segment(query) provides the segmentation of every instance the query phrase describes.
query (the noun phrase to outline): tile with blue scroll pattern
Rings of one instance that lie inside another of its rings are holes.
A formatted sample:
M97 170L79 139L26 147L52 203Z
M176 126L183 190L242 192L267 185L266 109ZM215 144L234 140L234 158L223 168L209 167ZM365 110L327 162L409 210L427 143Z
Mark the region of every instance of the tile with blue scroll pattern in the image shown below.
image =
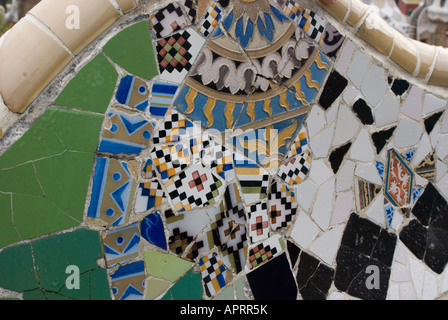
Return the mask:
M132 115L116 110L111 110L106 116L106 121L110 126L104 129L100 141L98 152L116 155L124 154L125 155L138 155L141 151L149 146L153 128L152 123L140 115Z
M106 232L106 235L103 240L104 249L106 256L107 267L111 267L118 263L122 264L137 257L138 253L138 246L140 241L140 237L137 222L130 225L116 230Z
M98 157L96 160L95 171L93 178L91 197L87 215L91 218L98 219L109 225L122 225L128 221L132 201L136 186L135 181L128 168L127 162L109 158Z
M138 261L120 267L110 276L112 284L112 293L116 301L117 300L142 300L143 298L145 287L145 277L146 279L144 261Z
M165 250L167 249L167 246L164 229L164 225L161 217L158 211L150 214L143 219L140 224L140 228L141 236L146 240L152 244L157 246Z

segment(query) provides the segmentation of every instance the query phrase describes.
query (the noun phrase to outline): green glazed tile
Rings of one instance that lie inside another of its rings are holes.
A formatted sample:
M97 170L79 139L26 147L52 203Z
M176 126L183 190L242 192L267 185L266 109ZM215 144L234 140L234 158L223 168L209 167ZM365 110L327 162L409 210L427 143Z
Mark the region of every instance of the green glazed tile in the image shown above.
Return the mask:
M193 263L185 260L173 255L159 252L146 251L143 255L145 265L148 275L158 278L162 278L172 282L176 281L178 279L193 267Z
M88 185L95 156L91 153L71 152L67 152L59 156L46 159L35 163L36 171L38 177L46 198L51 202L56 204L63 212L74 219L72 226L76 225L76 221L81 222L83 217L86 196L88 191Z
M11 208L11 194L4 194L0 193L0 235L1 233L0 242L0 248L5 246L9 244L17 242L21 240L13 224Z
M79 224L79 222L75 221L70 217L66 215L63 211L50 201L44 197L18 194L13 194L13 201L14 223L21 236L25 239L29 239L72 227Z
M200 274L191 270L170 288L161 300L203 300L203 291L202 282Z
M148 23L147 21L142 21L124 29L110 40L103 48L104 51L111 60L130 73L136 76L149 80L159 73L158 71L155 59L151 36Z
M34 266L32 257L30 244L25 244L7 248L0 252L0 287L13 291L20 292L37 288L38 284L34 271Z
M46 295L43 291L39 289L34 289L36 290L27 291L23 293L23 300L47 300Z
M10 169L4 170L0 169L0 192L8 192L20 194L27 193L25 194L43 196L35 171L33 163L27 163Z
M75 231L46 238L41 239L33 242L33 248L37 273L42 288L51 291L57 291L62 289L67 279L72 273L66 273L67 267L73 265L79 267L79 273L81 274L99 267L95 261L103 255L102 249L98 232L85 229L80 229Z
M247 300L245 293L244 294L245 277L240 277L239 279L235 281L235 289L237 296L237 300Z
M82 221L86 195L102 123L104 116L97 114L61 109L52 107L45 112L18 141L13 144L0 158L0 192L12 192L12 198L14 215L13 220L20 235L23 239L27 239L76 226ZM0 216L0 222L10 229L10 221L11 207L7 213L6 209ZM1 246L16 242L17 238L2 237Z
M90 289L91 287L90 296L90 300L111 300L111 293L107 276L106 270L101 268L97 268L97 269L90 271Z
M118 76L117 72L104 55L99 54L80 70L77 74L66 86L54 102L56 105L102 113L106 111L114 92Z

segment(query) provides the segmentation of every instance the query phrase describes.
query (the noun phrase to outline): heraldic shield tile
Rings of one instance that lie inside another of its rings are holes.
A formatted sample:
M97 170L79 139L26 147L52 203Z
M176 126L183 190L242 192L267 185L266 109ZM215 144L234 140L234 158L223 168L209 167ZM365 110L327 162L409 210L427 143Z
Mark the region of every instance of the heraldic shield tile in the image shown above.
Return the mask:
M399 207L409 205L412 199L412 191L414 174L404 158L396 151L393 149L388 152L388 160L386 172L386 178L384 191L386 196L394 206Z

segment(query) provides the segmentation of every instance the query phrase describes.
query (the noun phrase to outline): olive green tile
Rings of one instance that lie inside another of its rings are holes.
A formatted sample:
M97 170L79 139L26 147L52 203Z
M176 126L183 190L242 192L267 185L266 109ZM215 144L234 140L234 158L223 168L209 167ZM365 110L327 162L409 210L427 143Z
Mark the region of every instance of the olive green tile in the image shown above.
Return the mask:
M235 289L237 296L237 300L247 300L246 296L244 292L244 288L246 280L245 279L247 278L243 277L240 277L239 279L235 281Z
M163 297L161 300L203 300L203 289L202 282L200 274L191 270L172 286Z
M157 278L162 278L172 282L176 281L178 279L193 267L193 263L180 258L171 254L167 254L159 252L148 251L143 253L147 274Z
M112 59L117 64L128 72L134 75L149 80L159 73L158 72L154 54L154 50L148 22L146 21L142 21L124 29L112 38L103 48L106 55Z
M234 291L233 286L228 286L225 288L218 294L212 299L214 300L233 300L235 299L234 295Z
M55 101L55 105L95 112L104 113L107 109L113 95L118 77L118 73L109 61L105 58L103 54L99 54L81 69L71 81L65 87Z
M66 280L71 274L66 272L68 266L78 266L80 274L98 268L96 260L103 256L102 249L98 232L85 229L80 229L75 231L46 238L41 239L33 242L33 248L37 273L41 287L49 291L57 291L62 289L65 284Z
M172 284L171 282L162 279L150 278L146 280L146 287L145 300L153 300L155 299L164 293Z
M13 291L20 292L37 288L38 284L35 275L30 243L11 247L5 249L0 252L0 287Z
M4 194L0 193L0 235L1 233L0 240L0 248L1 248L9 244L17 242L21 240L21 239L14 226L12 218L11 205L11 194Z

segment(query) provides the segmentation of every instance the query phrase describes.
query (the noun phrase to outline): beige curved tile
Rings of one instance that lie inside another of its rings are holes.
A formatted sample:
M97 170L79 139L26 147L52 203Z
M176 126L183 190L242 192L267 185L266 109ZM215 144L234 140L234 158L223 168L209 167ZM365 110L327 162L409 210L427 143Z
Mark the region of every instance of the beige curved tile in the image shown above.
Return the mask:
M75 55L79 53L83 48L97 37L102 32L119 18L119 13L109 0L44 0L34 7L29 13L45 24L69 49Z
M121 9L123 13L126 13L130 11L136 7L137 5L137 4L136 0L116 0Z
M0 75L0 94L3 98L5 104L11 111L19 113L23 112L36 97L71 59L71 55L56 41L47 33L31 21L27 19L21 19L9 32L5 37L0 48Z
M429 84L444 86L448 86L448 49L446 48L441 48L438 54L435 62L434 69L429 80Z
M339 0L335 3L331 4L318 0L319 4L327 11L343 23L347 23L356 29L357 35L363 40L370 44L378 51L389 58L407 71L413 76L419 77L433 85L448 87L448 49L444 48L440 48L439 52L436 56L436 47L422 43L406 37L392 27L375 13L370 10L367 5L358 0Z

